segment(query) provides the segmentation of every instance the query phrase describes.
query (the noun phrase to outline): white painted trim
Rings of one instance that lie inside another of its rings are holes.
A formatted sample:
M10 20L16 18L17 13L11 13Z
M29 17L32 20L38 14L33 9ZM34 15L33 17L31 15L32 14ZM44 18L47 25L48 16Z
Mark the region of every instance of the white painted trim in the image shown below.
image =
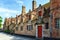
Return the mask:
M38 25L36 25L36 38L38 38Z
M36 38L38 38L38 27L39 25L36 25ZM44 37L43 34L44 36L43 32L44 28L44 24L41 25L42 27L42 38Z
M43 31L44 33L44 24L42 24L42 38L44 37L43 34L44 35Z

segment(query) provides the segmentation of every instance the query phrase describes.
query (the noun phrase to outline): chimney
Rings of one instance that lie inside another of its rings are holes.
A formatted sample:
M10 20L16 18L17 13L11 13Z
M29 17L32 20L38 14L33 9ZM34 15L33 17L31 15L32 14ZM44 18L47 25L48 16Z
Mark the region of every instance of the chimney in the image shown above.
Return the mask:
M26 10L25 6L22 6L22 13L23 15L26 14Z
M35 10L37 5L36 4L36 0L33 0L32 3L32 10Z

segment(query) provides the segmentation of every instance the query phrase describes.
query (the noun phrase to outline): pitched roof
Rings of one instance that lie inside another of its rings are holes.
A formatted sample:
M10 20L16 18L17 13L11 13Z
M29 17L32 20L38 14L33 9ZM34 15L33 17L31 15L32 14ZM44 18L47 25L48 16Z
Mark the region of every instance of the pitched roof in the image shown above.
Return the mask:
M44 3L43 7L48 8L50 7L50 2L49 2L45 4Z

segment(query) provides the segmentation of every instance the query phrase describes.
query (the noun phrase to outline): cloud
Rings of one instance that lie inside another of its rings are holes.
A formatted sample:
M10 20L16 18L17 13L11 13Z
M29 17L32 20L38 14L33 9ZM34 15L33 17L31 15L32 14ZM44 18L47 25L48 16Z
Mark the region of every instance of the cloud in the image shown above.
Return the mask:
M20 14L20 11L14 10L3 8L0 7L0 15L3 19L2 25L4 23L4 19L7 18L12 17L10 16L14 17L17 15L15 14Z
M16 1L19 5L23 5L25 3L21 0L16 0Z
M11 15L8 13L6 13L5 16L8 17Z
M23 1L16 1L18 2L16 3L23 4Z
M16 16L16 14L20 14L20 11L17 11L17 10L11 10L11 9L2 8L0 7L0 16L2 16L4 19L5 17L11 17L12 15L13 17ZM13 15L15 15L13 16Z
M0 8L0 12L4 12L11 13L19 13L19 11L15 10L6 9L4 8Z

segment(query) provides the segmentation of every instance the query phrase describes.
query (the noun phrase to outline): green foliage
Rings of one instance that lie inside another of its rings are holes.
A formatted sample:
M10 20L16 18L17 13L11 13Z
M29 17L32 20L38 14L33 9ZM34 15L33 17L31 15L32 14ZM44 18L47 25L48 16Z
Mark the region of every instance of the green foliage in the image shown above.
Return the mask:
M3 24L0 24L0 29L2 25Z
M3 31L9 33L12 31L8 30Z
M0 15L0 29L2 25L2 17Z

